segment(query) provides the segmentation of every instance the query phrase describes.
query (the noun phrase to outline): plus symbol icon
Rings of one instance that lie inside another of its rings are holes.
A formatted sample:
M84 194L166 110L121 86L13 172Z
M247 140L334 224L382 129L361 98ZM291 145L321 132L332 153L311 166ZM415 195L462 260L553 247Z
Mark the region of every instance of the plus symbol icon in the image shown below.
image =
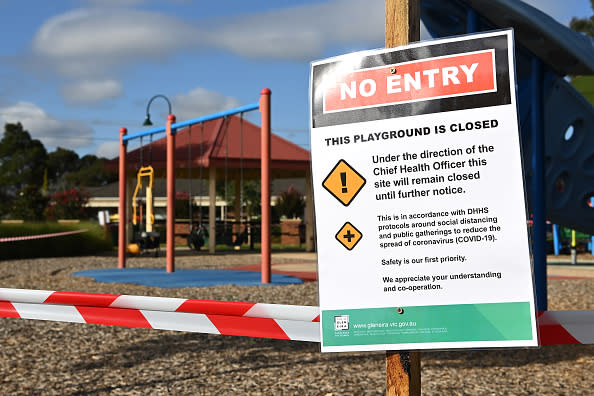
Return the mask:
M350 244L351 240L351 239L355 237L356 235L351 233L351 232L349 229L346 234L343 235L343 238L347 239Z
M346 222L339 230L335 235L335 239L343 245L346 249L351 250L358 244L362 237L361 233L355 226L348 222Z

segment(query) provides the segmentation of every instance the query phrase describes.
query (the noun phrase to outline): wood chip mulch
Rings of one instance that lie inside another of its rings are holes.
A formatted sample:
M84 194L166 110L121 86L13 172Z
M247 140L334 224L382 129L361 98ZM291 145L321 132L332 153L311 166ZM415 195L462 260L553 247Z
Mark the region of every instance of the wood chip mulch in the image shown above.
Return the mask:
M344 353L321 354L317 343L300 342L104 326L0 318L0 394L5 395L382 395L385 391L385 353ZM421 352L423 395L594 395L594 345L568 345L526 349L439 351ZM302 305L317 305L317 282L308 282L300 285L247 287L227 286L201 288L163 289L125 284L101 284L87 278L72 277L71 273L82 269L114 268L117 260L111 256L4 261L0 263L0 287L94 292ZM584 279L550 279L548 285L549 310L594 310L594 278ZM176 268L221 268L259 263L259 256L246 254L178 256ZM165 267L164 258L142 258L128 259L128 267ZM299 259L280 258L276 262L303 261Z

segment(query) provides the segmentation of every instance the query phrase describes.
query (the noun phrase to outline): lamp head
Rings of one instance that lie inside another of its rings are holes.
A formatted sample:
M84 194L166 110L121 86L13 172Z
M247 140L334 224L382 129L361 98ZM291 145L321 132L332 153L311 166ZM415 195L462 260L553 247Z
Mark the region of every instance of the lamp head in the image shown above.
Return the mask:
M150 115L148 112L146 115L145 121L143 122L143 126L152 126L153 124L150 119Z

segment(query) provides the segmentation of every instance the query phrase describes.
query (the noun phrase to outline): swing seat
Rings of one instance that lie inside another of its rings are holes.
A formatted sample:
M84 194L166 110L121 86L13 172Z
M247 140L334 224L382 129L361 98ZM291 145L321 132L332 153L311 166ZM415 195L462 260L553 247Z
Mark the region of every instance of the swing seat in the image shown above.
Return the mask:
M247 230L237 234L235 240L234 245L236 246L240 246L246 242L247 240Z
M156 232L143 232L145 231L139 233L138 238L137 238L141 253L145 253L149 250L155 250L155 257L158 257L160 249L160 233Z
M193 228L190 232L187 237L187 244L189 248L200 252L201 247L205 245L205 231L200 227L198 228Z

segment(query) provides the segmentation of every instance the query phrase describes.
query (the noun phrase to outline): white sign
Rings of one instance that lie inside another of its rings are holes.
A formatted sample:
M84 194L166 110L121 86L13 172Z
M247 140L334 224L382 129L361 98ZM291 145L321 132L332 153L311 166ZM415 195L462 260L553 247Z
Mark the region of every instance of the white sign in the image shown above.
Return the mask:
M317 234L322 351L339 351L537 346L534 293L528 237L515 87L513 31L505 30L420 43L398 48L350 54L313 63L311 73L311 146Z

